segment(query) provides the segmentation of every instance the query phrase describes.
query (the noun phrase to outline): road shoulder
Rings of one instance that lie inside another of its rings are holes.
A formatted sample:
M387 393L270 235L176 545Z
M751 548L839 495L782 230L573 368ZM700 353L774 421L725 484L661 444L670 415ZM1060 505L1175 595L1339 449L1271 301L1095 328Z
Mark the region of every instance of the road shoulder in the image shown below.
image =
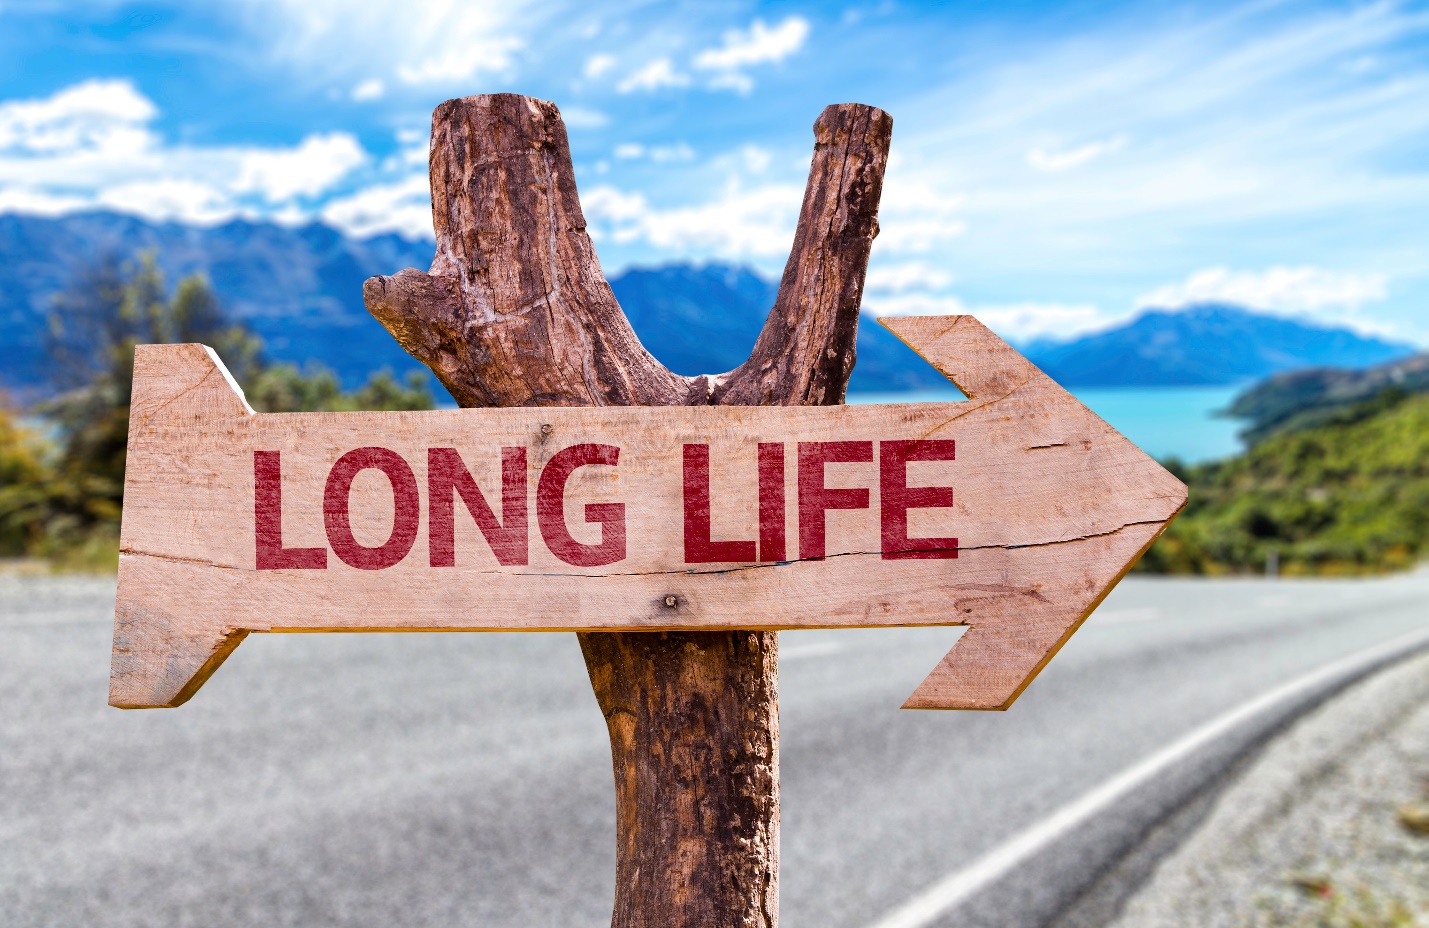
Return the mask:
M1141 846L1055 922L1056 928L1109 925L1119 928L1166 928L1190 925L1285 926L1341 924L1429 925L1422 913L1429 913L1429 836L1415 834L1400 822L1399 810L1404 804L1429 799L1429 655L1422 655L1375 674L1296 722L1263 750L1146 837Z

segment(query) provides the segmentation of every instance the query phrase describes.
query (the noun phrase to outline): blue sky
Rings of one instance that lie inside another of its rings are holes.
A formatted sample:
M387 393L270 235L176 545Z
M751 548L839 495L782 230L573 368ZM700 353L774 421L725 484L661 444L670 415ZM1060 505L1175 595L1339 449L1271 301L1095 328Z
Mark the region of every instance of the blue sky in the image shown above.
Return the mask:
M1013 339L1074 334L1122 320L1143 306L1223 299L1429 344L1429 5L1373 4L740 3L701 4L279 0L188 4L0 0L0 211L53 214L99 207L205 224L241 215L293 223L321 219L355 234L431 235L425 164L430 110L444 98L504 90L554 100L566 116L585 211L607 272L675 260L728 260L778 274L793 234L818 111L829 102L877 104L894 116L893 148L865 304L867 312L973 312Z

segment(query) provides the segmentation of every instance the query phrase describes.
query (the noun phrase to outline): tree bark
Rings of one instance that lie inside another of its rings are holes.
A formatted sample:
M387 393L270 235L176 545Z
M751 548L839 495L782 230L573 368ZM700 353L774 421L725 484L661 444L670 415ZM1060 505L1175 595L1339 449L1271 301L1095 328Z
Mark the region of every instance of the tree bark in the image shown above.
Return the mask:
M446 101L434 111L430 168L437 252L429 273L411 270L368 280L363 290L368 310L466 406L687 405L834 405L842 403L853 364L859 308L893 122L882 110L852 103L827 107L815 122L815 149L793 246L776 300L749 360L730 373L684 377L667 370L640 344L603 277L581 210L564 125L553 103L500 93ZM612 928L775 928L777 921L779 790L777 632L584 633L579 642L610 734L617 796L617 876Z

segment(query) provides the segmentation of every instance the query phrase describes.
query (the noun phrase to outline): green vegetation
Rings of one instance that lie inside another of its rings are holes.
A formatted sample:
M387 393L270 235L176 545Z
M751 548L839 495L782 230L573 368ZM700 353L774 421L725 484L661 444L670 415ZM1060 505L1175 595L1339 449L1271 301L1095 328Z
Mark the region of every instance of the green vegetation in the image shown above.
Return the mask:
M55 508L50 486L50 470L46 464L46 446L35 433L19 426L12 411L0 404L0 557L16 557L38 550L43 542L46 521Z
M206 279L194 276L181 281L171 296L151 254L130 265L102 264L56 301L48 332L53 384L59 395L33 409L40 426L28 429L19 424L17 411L0 402L0 557L39 558L66 569L111 569L116 561L135 344L201 342L216 349L256 410L269 412L431 409L435 402L423 376L415 375L402 384L387 371L377 372L358 390L346 393L331 370L318 366L302 370L291 364L268 364L260 338L227 317Z
M1351 575L1413 567L1429 550L1429 394L1411 395L1391 385L1356 403L1336 403L1328 409L1298 408L1293 424L1285 417L1243 456L1187 468L1171 461L1168 466L1191 488L1188 506L1137 567L1154 572L1212 574L1265 571L1268 559L1275 557L1283 574Z
M1408 568L1429 553L1429 354L1420 354L1362 370L1315 368L1276 375L1237 396L1227 413L1246 422L1247 453L1233 459L1191 467L1167 463L1190 487L1189 505L1137 567L1143 571L1212 574L1265 571L1272 562L1285 574L1346 575Z
M1140 562L1138 570L1166 573L1219 574L1262 572L1273 558L1283 574L1359 574L1409 568L1429 553L1429 367L1429 356L1418 356L1364 371L1312 370L1275 377L1239 396L1231 412L1249 420L1250 451L1233 459L1188 467L1173 461L1167 465L1191 487L1188 507ZM113 567L117 554L134 346L139 343L202 342L216 348L257 410L271 412L433 408L433 396L421 375L401 383L388 372L378 372L356 391L346 392L330 369L268 363L259 338L228 318L204 278L187 278L170 293L151 255L131 265L102 264L57 301L49 332L55 398L35 408L30 428L0 399L0 558L35 557L70 570Z

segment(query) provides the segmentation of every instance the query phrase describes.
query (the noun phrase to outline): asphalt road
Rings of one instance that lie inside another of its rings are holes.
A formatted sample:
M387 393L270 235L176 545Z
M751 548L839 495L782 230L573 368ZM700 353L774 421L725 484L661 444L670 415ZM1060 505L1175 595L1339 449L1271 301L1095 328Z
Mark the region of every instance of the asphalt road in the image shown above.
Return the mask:
M251 636L192 701L181 709L123 712L105 706L113 587L104 582L0 578L0 926L605 926L613 897L613 792L606 735L572 634ZM781 644L783 817L780 920L785 928L866 928L886 920L937 883L978 864L1007 842L1196 728L1300 675L1429 623L1429 574L1374 581L1198 581L1131 578L1120 587L1008 713L900 712L897 707L958 635L956 628L784 633ZM1045 925L1157 821L1180 806L1276 724L1269 720L1192 756L927 925Z

